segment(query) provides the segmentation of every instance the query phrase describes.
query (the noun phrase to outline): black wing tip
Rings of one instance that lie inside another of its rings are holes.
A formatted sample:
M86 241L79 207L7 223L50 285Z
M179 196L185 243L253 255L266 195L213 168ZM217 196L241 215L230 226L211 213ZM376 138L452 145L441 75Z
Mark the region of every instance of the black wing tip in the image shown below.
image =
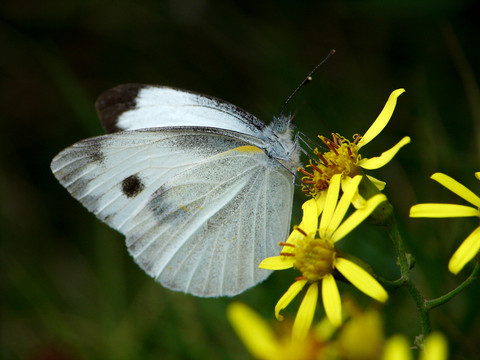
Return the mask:
M139 91L144 88L148 87L148 85L142 84L123 84L110 89L102 93L97 99L95 106L99 117L103 126L107 133L111 133L123 130L117 127L117 122L118 118L122 113L131 109L135 108Z

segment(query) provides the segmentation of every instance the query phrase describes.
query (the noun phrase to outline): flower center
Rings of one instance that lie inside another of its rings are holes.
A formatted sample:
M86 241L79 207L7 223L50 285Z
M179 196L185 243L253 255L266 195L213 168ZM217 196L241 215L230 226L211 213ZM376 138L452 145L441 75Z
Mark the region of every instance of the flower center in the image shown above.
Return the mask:
M335 257L335 247L327 240L306 236L303 240L298 243L295 252L295 260L294 267L303 273L302 274L308 281L313 282L318 281L333 270L333 266Z
M315 196L328 188L332 176L336 174L353 177L361 173L361 169L355 166L360 159L359 151L357 144L361 137L357 134L353 143L338 134L332 134L333 141L322 136L318 136L328 147L330 150L322 154L316 147L314 152L318 157L318 161L310 160L306 168L311 168L308 170L300 168L298 169L306 176L302 178L303 185L301 190L308 195Z

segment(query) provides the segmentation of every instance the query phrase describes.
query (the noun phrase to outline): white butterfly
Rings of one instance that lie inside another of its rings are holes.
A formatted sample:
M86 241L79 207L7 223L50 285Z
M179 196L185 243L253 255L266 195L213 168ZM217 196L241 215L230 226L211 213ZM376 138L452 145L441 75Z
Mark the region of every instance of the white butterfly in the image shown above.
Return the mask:
M271 272L257 267L261 260L280 253L278 242L286 240L289 232L293 192L293 173L299 165L299 147L296 141L292 141L292 128L289 118L283 115L274 119L268 126L249 113L219 99L167 87L129 84L114 88L101 95L97 101L97 111L108 134L81 141L62 151L52 161L51 168L55 176L70 193L101 220L126 236L127 249L142 269L167 288L205 297L237 294L265 279Z

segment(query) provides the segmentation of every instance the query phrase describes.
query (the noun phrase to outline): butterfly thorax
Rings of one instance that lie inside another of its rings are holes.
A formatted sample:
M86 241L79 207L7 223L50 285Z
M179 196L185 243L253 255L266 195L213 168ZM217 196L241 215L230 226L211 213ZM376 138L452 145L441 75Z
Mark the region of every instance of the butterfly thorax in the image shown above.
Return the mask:
M295 171L300 164L300 152L298 143L292 139L292 134L294 130L294 127L291 123L291 117L283 115L278 116L280 117L274 117L271 123L264 129L264 135L267 141L267 146L265 150L268 155L278 160L290 170Z

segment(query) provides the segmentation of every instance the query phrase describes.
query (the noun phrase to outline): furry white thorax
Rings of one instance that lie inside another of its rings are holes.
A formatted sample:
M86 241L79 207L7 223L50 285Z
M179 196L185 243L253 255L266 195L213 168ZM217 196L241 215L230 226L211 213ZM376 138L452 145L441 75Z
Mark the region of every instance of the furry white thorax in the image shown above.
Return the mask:
M265 150L268 155L282 162L290 170L295 171L300 164L300 150L296 138L292 140L292 134L294 130L294 127L291 122L291 116L280 115L279 117L274 117L272 121L265 129L263 133L267 141L268 146Z

